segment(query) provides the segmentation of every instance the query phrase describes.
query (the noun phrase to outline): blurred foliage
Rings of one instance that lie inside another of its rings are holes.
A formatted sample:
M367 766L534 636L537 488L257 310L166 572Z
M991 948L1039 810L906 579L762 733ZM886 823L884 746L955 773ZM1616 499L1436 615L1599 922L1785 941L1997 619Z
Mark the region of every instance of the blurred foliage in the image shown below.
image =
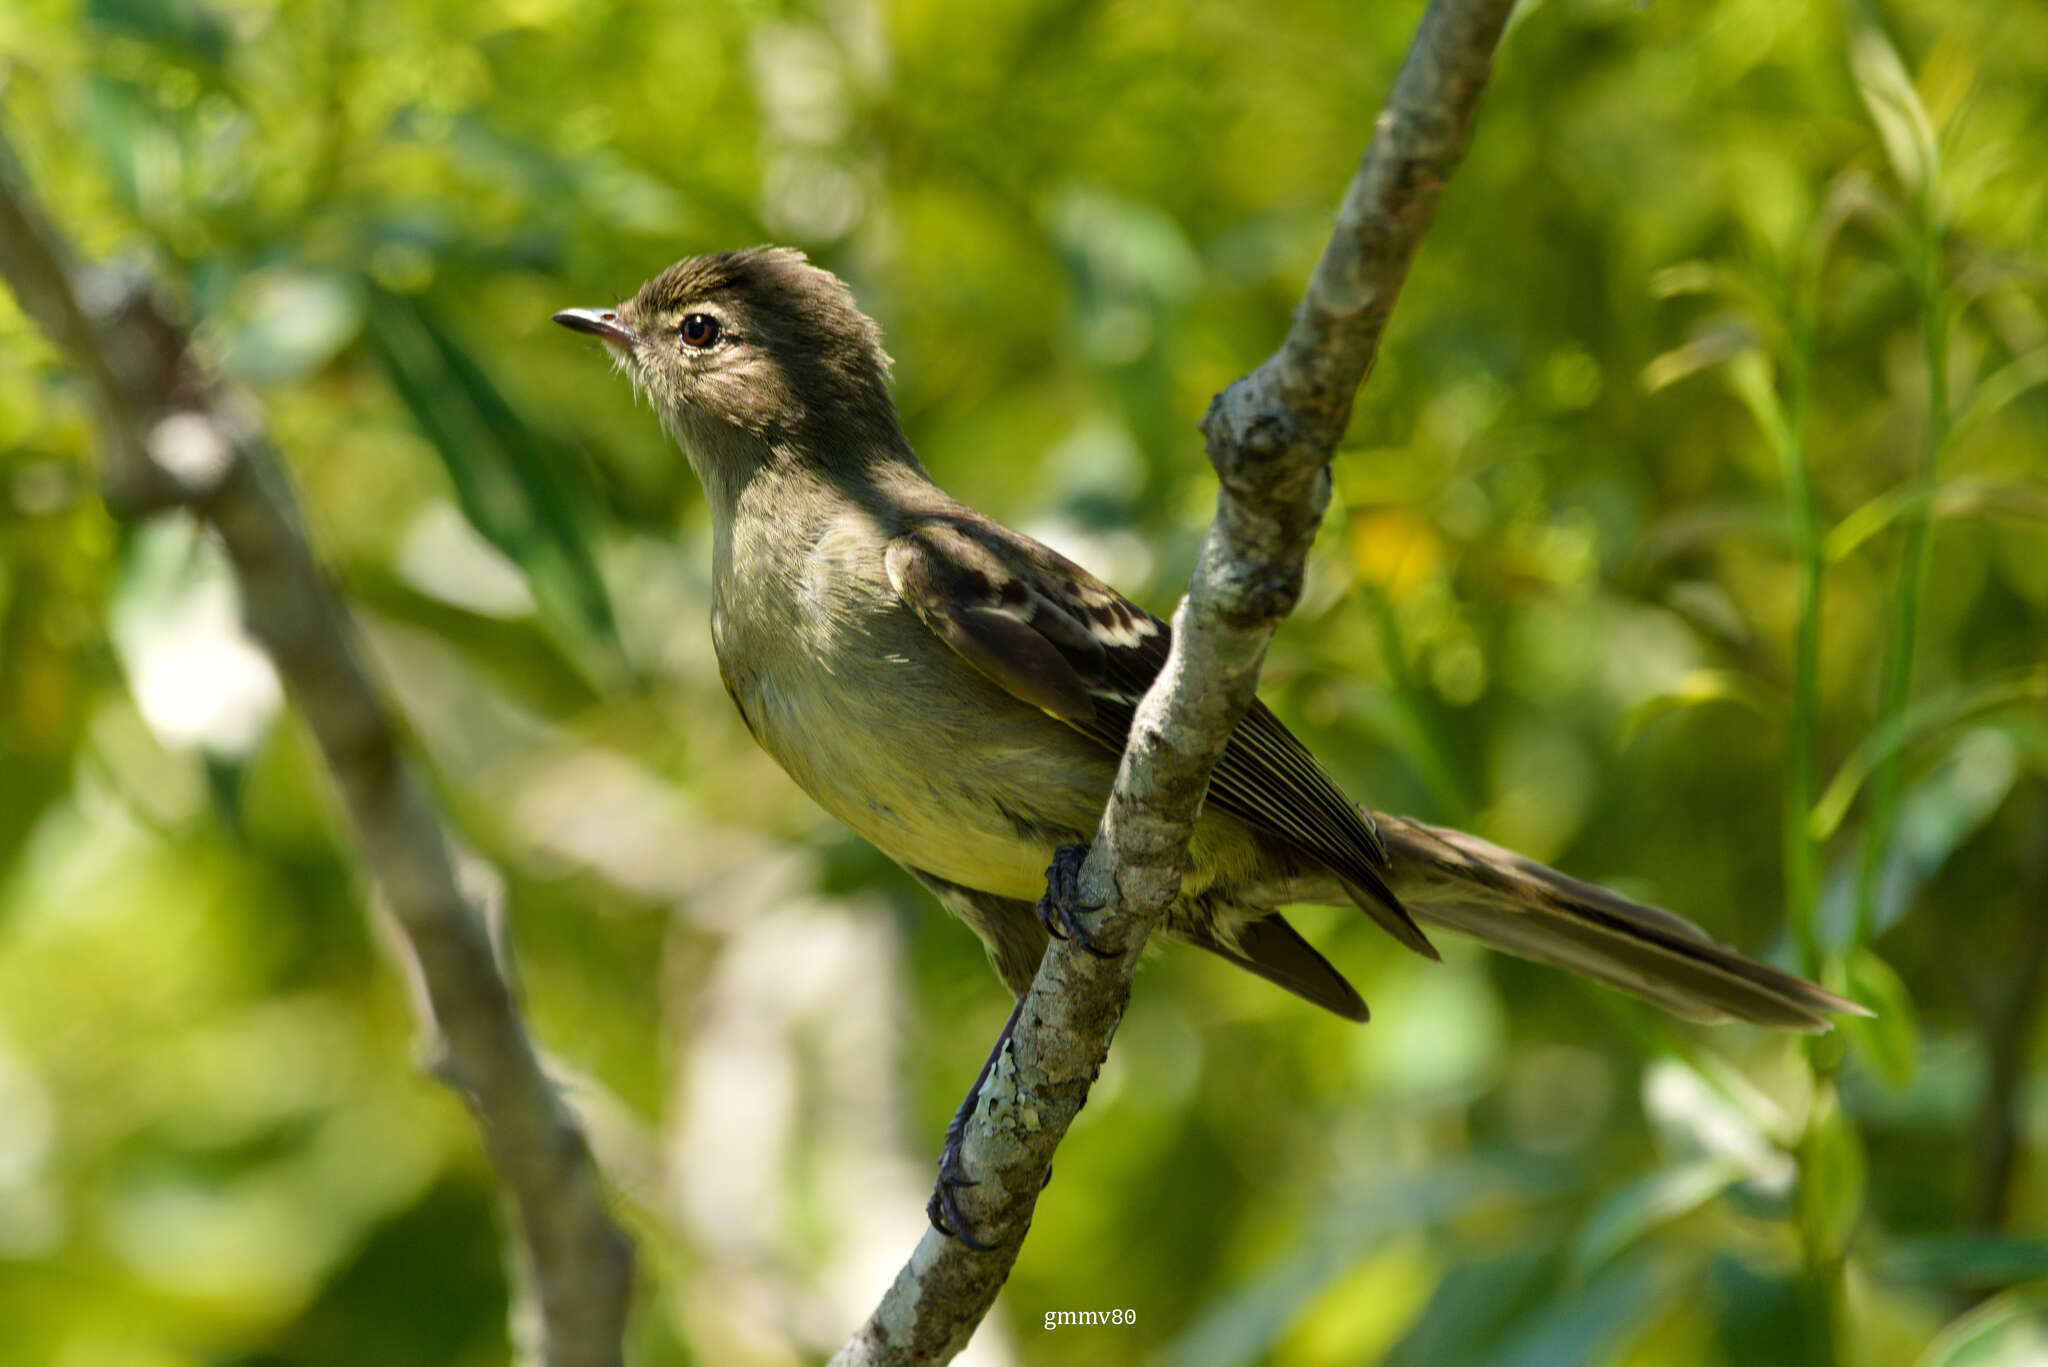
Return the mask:
M2048 714L2048 177L2048 8L2003 3L1548 0L1524 5L1350 434L1304 604L1273 649L1266 695L1357 795L1488 836L1690 915L1723 939L1832 978L1882 1013L1811 1046L1741 1029L1693 1030L1555 973L1451 946L1441 967L1401 955L1355 915L1303 917L1376 1008L1361 1030L1190 953L1155 961L974 1360L1031 1363L1989 1367L2041 1361L2048 1271ZM15 0L0 10L0 112L82 256L143 263L173 288L219 367L257 392L385 676L466 836L501 868L534 1023L571 1078L647 1259L633 1347L641 1363L783 1364L822 1356L872 1302L916 1235L938 1133L1007 1007L972 938L796 792L733 724L708 651L706 522L685 467L593 348L547 323L554 308L612 301L679 254L772 239L801 245L849 279L888 333L906 425L940 481L1168 609L1213 497L1192 425L1212 393L1275 345L1418 14L1418 6L1290 5L576 0ZM410 1018L313 756L243 635L219 555L185 523L116 527L93 496L91 411L51 348L0 298L0 1363L492 1363L509 1355L500 1215L462 1111L412 1067ZM1044 1329L1048 1310L1130 1308L1130 1327Z

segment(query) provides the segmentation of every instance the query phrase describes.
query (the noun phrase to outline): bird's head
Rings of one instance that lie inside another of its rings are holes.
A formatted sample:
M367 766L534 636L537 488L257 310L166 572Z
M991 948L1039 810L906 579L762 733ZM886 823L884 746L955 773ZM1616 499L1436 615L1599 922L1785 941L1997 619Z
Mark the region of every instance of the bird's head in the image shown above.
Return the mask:
M744 433L775 447L842 450L853 444L899 442L896 413L888 389L889 364L876 324L861 311L845 284L792 249L763 247L683 259L645 283L633 297L611 308L568 309L553 315L555 322L599 337L700 468Z

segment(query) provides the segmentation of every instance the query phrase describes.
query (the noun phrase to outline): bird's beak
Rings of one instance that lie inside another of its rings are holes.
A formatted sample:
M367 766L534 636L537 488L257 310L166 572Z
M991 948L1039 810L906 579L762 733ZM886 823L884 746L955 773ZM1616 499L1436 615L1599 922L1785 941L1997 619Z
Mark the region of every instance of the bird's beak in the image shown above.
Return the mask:
M639 335L621 324L615 309L573 308L560 311L552 315L553 321L570 329L595 335L609 346L632 348L639 344Z

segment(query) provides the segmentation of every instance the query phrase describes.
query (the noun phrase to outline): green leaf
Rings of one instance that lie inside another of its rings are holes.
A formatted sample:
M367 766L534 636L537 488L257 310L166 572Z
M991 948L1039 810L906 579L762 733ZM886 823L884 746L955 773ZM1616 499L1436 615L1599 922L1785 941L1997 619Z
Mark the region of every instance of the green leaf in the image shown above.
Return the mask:
M284 700L273 664L244 627L240 585L220 544L187 517L164 517L140 524L128 538L120 577L109 605L109 635L139 712L155 737L169 749L195 749L230 763L240 764L262 743Z
M1800 1284L1797 1263L1770 1257L1743 1256L1730 1249L1713 1257L1703 1281L1703 1306L1710 1309L1720 1353L1709 1360L1732 1367L1738 1364L1766 1364L1770 1367L1842 1367L1815 1339L1811 1322L1811 1300Z
M1831 1085L1817 1094L1800 1151L1799 1213L1810 1256L1833 1258L1842 1252L1861 1215L1868 1171L1862 1143Z
M1747 1175L1746 1166L1725 1157L1705 1157L1654 1171L1621 1186L1602 1199L1582 1226L1574 1248L1574 1265L1582 1272L1594 1271L1631 1244L1659 1226L1702 1207Z
M1748 411L1775 453L1783 463L1795 444L1794 434L1776 386L1771 363L1761 352L1751 350L1732 356L1725 367L1730 388Z
M568 447L525 420L423 301L365 283L367 335L372 351L416 422L441 457L467 521L523 571L545 618L570 638L572 656L607 683L623 683L627 670L609 598L585 531L595 522L594 500Z
M2048 346L2040 346L2022 354L1985 378L1974 390L1969 400L1953 420L1948 437L1952 445L2030 390L2048 382Z
M1275 1344L1306 1306L1343 1272L1395 1234L1438 1224L1510 1189L1510 1183L1502 1170L1479 1163L1461 1161L1386 1183L1330 1208L1295 1248L1202 1315L1175 1340L1162 1359L1186 1367L1228 1367L1266 1361Z
M1383 1359L1379 1367L1435 1367L1447 1363L1470 1363L1499 1341L1505 1331L1552 1300L1560 1275L1560 1259L1552 1247L1521 1247L1505 1256L1453 1266L1441 1281L1422 1314Z
M84 18L97 28L142 40L168 51L215 66L223 64L231 37L229 27L211 7L194 0L87 0Z
M1639 1258L1620 1262L1598 1278L1572 1292L1542 1300L1522 1323L1514 1325L1496 1350L1480 1360L1484 1367L1568 1367L1616 1360L1673 1292L1676 1283L1655 1260Z
M1785 1151L1790 1139L1788 1117L1732 1067L1703 1051L1695 1062L1668 1056L1656 1059L1645 1071L1643 1079L1644 1112L1666 1138L1692 1154L1733 1163L1741 1168L1746 1179L1767 1190L1789 1191L1794 1167Z
M1925 506L1930 516L1946 519L1973 517L2032 526L2048 525L2048 487L2020 480L1958 479L1929 490L1918 486L1896 488L1867 502L1844 517L1827 538L1823 550L1830 563L1846 560L1871 539L1905 516Z
M355 292L344 279L327 272L292 269L257 272L237 286L227 317L214 326L222 353L221 367L236 378L253 383L278 383L299 379L327 363L361 331L362 319Z
M1931 192L1939 175L1939 151L1933 124L1903 63L1884 31L1866 10L1853 10L1849 43L1850 64L1860 95L1879 133L1895 175L1908 193L1917 197Z
M2023 770L2025 727L2015 718L1961 732L1942 761L1911 785L1901 800L1895 836L1886 855L1881 886L1869 934L1880 934L1903 919L1920 887L1941 870L1957 849L1972 837L2006 801ZM1838 952L1847 953L1856 930L1854 862L1845 859L1832 869L1822 897L1819 921L1826 945Z
M1703 340L1719 332L1747 344L1778 350L1786 343L1781 305L1752 273L1741 271L1723 262L1692 260L1661 269L1651 278L1649 289L1654 298L1665 299L1689 296L1705 296L1720 299L1732 307L1740 321L1725 317L1700 334Z
M1809 819L1809 832L1814 841L1826 841L1839 829L1862 785L1879 764L1898 751L1976 717L2008 707L2048 703L2048 667L2036 666L2001 675L1977 684L1950 688L1918 702L1890 721L1871 730L1843 764L1816 803Z
M1876 1012L1872 1018L1847 1018L1842 1022L1848 1034L1879 1075L1896 1090L1911 1085L1917 1066L1920 1044L1918 1015L1907 987L1897 972L1871 949L1858 947L1848 961L1848 995Z
M2035 1367L2048 1358L2048 1281L2010 1290L1955 1320L1939 1334L1921 1358L1916 1367Z
M1740 706L1773 723L1782 720L1783 708L1779 699L1748 676L1729 670L1697 669L1684 676L1672 690L1647 698L1630 711L1621 728L1621 743L1626 745L1651 723L1677 711L1714 703L1727 703Z
M1756 339L1748 328L1737 324L1704 327L1681 345L1658 355L1645 365L1640 379L1645 391L1654 393L1693 375L1720 365L1755 345Z
M2048 1237L1966 1233L1905 1240L1895 1245L1878 1269L1883 1276L1901 1281L1969 1288L2003 1286L2048 1278Z
M122 204L139 218L152 222L173 215L179 207L183 163L175 134L152 109L132 82L95 74L86 84L85 122L89 138Z

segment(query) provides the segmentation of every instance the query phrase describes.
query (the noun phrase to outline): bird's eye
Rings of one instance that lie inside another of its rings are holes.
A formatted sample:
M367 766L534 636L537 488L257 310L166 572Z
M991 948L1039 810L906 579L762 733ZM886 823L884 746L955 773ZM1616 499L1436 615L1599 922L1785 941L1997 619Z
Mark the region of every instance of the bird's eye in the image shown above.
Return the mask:
M686 345L695 348L706 348L715 343L721 335L721 329L716 319L709 315L699 313L689 315L683 320L678 329L679 336Z

